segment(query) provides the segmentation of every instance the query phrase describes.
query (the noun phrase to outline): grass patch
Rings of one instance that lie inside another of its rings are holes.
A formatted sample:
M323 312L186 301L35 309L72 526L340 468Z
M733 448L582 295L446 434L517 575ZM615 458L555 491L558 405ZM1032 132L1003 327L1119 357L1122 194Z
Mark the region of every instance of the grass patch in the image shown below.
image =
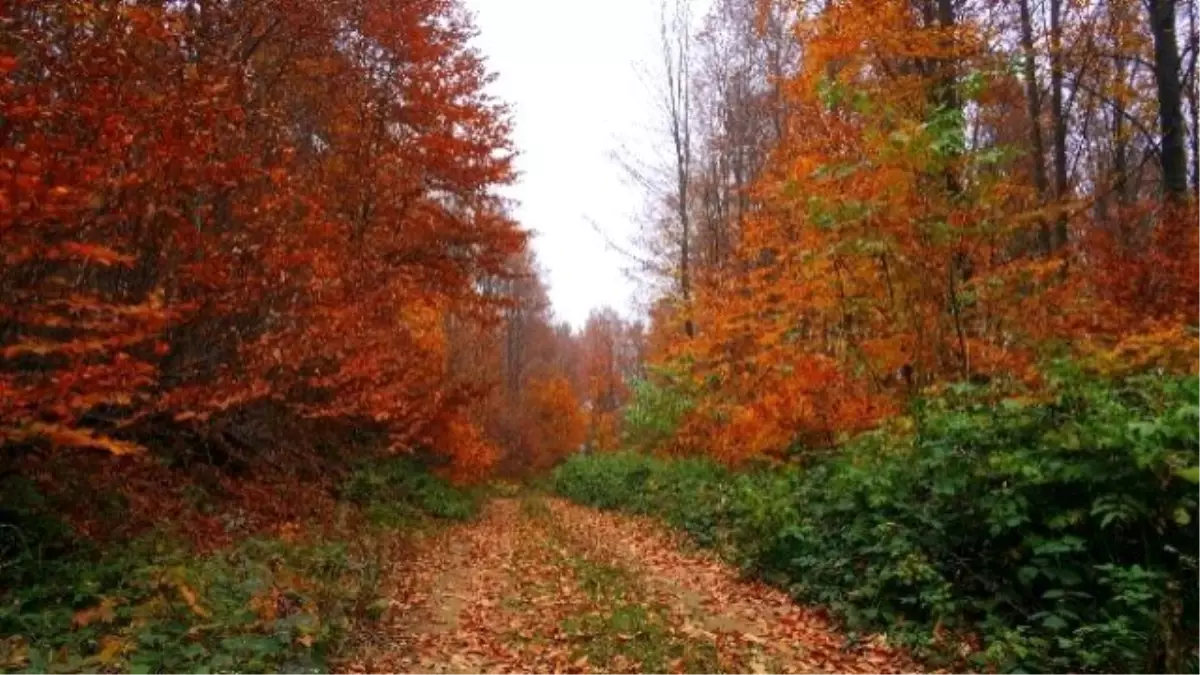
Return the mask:
M546 522L550 521L551 513L549 508L541 497L528 493L521 497L520 506L522 515L531 519Z
M597 562L584 557L572 557L567 559L572 568L577 582L582 590L593 600L599 602L607 602L620 601L630 597L638 578L630 571L624 568Z

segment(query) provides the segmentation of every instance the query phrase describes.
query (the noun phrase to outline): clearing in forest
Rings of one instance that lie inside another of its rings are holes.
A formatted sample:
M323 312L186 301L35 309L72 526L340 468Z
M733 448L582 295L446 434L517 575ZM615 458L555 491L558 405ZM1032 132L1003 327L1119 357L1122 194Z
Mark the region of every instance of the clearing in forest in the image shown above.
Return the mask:
M417 543L417 553L396 563L386 592L391 596L389 611L374 633L364 636L356 657L339 664L350 672L913 672L917 666L876 638L850 646L819 611L797 606L780 590L740 578L736 571L704 552L696 552L649 520L597 511L558 500L528 497L493 501L479 520L439 532Z

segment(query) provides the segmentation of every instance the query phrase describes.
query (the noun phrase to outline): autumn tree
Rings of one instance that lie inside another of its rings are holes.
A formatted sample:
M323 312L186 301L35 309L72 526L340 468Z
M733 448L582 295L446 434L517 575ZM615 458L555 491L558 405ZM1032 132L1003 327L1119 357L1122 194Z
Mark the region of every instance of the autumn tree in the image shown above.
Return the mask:
M645 355L644 333L641 323L625 321L613 308L605 307L591 312L580 335L582 364L586 390L585 400L588 414L588 440L592 448L604 450L617 449L621 439L620 413L629 395L629 385L632 379L641 376Z
M473 31L465 13L453 0L235 3L85 2L59 0L6 7L1 42L4 172L0 204L7 254L0 274L3 314L4 438L126 449L155 437L165 425L191 425L209 434L236 434L215 420L226 410L269 403L306 417L357 418L386 427L396 447L435 447L463 467L485 467L490 454L466 414L472 391L449 384L446 328L449 317L488 324L501 306L479 288L482 278L504 276L525 239L494 190L512 179L506 112L482 92L489 76L468 43Z
M783 137L785 109L782 94L783 78L794 71L800 46L792 36L790 15L781 3L752 0L723 0L713 4L703 21L696 40L696 62L691 75L695 94L697 150L692 178L695 219L695 276L702 277L731 263L740 228L752 209L751 185L764 166L771 148Z
M497 455L497 470L516 477L547 469L583 444L588 429L583 407L583 389L580 338L565 324L555 323L533 253L526 251L510 258L505 274L484 279L482 287L502 308L493 324L453 320L450 331L450 382L477 392L470 406L471 417Z
M926 386L954 379L1036 379L1038 362L1059 343L1073 340L1077 357L1091 359L1153 343L1153 357L1174 362L1194 344L1185 327L1196 325L1196 227L1180 228L1180 212L1194 221L1195 203L1178 188L1184 128L1174 79L1195 81L1180 65L1177 38L1163 39L1177 11L1122 2L1093 6L1017 1L1010 14L993 7L938 0L849 0L829 3L794 3L781 15L797 54L796 66L752 87L783 125L761 127L768 144L733 219L723 212L719 178L711 180L704 212L723 222L728 257L697 276L687 315L660 304L651 338L657 364L691 374L690 392L701 392L678 441L684 446L731 459L783 452L798 440L808 445L835 443L839 435L873 425ZM694 74L714 90L742 87L736 59L726 56ZM702 145L694 163L718 178L734 164L722 144ZM697 128L721 130L728 108L708 106ZM759 3L758 31L780 10L771 3ZM730 3L716 3L708 23L728 21ZM695 324L695 340L671 340L686 320ZM1158 196L1165 192L1173 206L1164 210Z

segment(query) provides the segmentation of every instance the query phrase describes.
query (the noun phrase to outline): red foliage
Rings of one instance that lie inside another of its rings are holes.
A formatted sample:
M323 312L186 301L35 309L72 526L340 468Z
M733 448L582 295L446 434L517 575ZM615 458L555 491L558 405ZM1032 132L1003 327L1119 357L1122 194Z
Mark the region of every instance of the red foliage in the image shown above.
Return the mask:
M472 394L450 384L445 323L451 316L486 322L500 306L477 287L481 279L507 275L507 261L525 246L525 235L506 215L494 189L512 179L506 112L482 92L488 76L467 42L473 30L454 0L352 2L348 0L189 5L54 0L6 6L0 64L0 227L6 244L0 274L0 441L34 441L132 451L130 429L150 414L166 413L180 423L204 425L216 414L256 401L279 401L303 416L362 418L387 425L398 447L428 446L449 455L469 474L490 463L491 454L465 414Z

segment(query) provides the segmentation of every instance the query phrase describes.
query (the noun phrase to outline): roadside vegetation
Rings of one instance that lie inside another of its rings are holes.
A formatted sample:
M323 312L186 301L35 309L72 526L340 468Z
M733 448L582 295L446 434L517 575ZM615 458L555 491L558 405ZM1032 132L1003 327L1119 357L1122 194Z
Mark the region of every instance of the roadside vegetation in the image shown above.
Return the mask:
M359 462L328 490L292 485L309 503L303 519L281 520L256 531L252 522L272 505L247 503L221 491L219 482L207 490L187 484L180 504L161 497L157 506L180 519L145 520L130 537L82 537L59 514L89 509L101 512L91 524L92 531L124 532L132 516L127 499L119 492L41 490L35 482L13 475L6 478L0 491L0 546L0 670L22 672L312 672L328 670L331 661L353 644L355 630L363 630L387 608L381 585L394 558L403 555L407 534L471 517L477 511L478 492L455 487L409 458L389 458ZM215 542L206 524L218 529Z
M731 470L709 459L664 457L630 452L574 456L554 472L556 491L582 504L658 516L704 546L715 547L749 571L789 590L800 601L830 607L852 631L879 630L935 663L957 667L1036 671L1190 672L1196 669L1197 597L1197 378L1145 376L1109 381L1064 371L1047 390L1027 397L998 396L988 387L952 385L939 394L915 401L909 414L820 456Z

